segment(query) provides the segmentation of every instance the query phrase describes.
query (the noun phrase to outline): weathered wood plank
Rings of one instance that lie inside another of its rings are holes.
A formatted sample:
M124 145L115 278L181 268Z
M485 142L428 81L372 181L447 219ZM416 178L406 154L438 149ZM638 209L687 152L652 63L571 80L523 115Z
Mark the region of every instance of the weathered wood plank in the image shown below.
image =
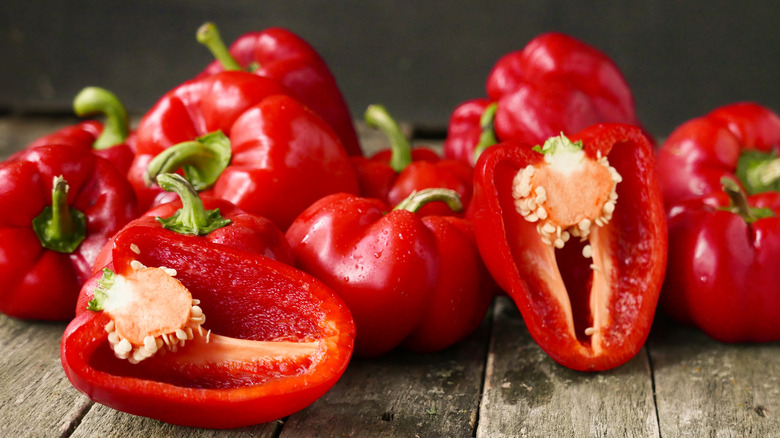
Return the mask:
M648 344L654 374L657 405L662 437L691 437L713 436L721 437L780 437L780 342L757 344L723 344L709 338L699 330L665 321L656 324Z
M278 432L281 427L281 422L273 422L261 425L231 430L218 430L176 426L159 421L123 413L99 404L94 404L72 435L71 438L111 437L140 438L154 437L159 438L171 437L194 438L242 437L267 438L278 436Z
M61 323L24 322L0 314L0 399L0 437L49 436L67 435L91 403L87 398L73 388L62 370L59 354L60 339L65 326Z
M543 352L530 336L515 306L508 298L503 297L497 300L494 313L494 321L477 437L527 436L532 437L574 436L654 437L659 435L652 388L651 372L647 356L644 350L629 362L611 371L596 373L577 372L558 365Z
M401 349L376 359L353 359L343 377L332 390L310 407L290 417L282 430L281 437L316 436L335 437L348 436L393 437L464 437L473 436L478 414L480 393L489 331L488 323L484 323L477 331L464 341L444 351L434 354L415 354Z
M22 149L28 144L37 138L70 124L77 123L79 119L67 117L40 116L38 117L4 117L0 118L0 161L7 159L12 153Z

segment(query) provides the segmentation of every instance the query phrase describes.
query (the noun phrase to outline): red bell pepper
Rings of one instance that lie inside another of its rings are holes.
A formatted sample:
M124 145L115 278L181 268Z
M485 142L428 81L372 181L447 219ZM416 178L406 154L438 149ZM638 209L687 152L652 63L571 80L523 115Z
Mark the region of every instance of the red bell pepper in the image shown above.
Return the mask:
M509 53L500 58L489 73L486 85L488 100L497 104L492 124L497 141L515 141L533 145L542 143L548 138L561 134L573 134L597 123L615 123L640 125L635 113L633 96L629 86L616 64L603 52L571 36L555 32L540 34L528 43L523 49ZM445 158L460 157L471 163L477 160L467 150L474 150L477 144L475 133L485 128L479 126L480 117L475 114L484 101L468 101L456 109L451 117L451 123L460 127L451 127L444 151Z
M768 108L748 101L719 107L706 115L686 122L673 131L660 148L657 158L660 180L666 204L670 206L679 201L696 198L721 191L721 180L724 176L739 180L751 195L769 190L780 191L780 183L762 184L753 174L766 174L766 165L777 158L777 146L780 142L780 117Z
M627 361L640 350L650 330L666 265L667 236L662 197L657 183L651 144L639 128L627 125L605 124L590 127L568 139L563 135L549 139L541 148L515 142L505 142L487 149L480 158L475 169L475 187L470 214L481 254L492 275L518 306L531 336L557 362L572 369L592 371L613 368Z
M658 168L666 203L669 227L669 263L661 300L663 309L676 319L697 326L713 339L725 342L760 342L780 340L780 274L776 268L780 250L780 160L777 149L780 144L780 117L769 109L758 104L745 102L720 107L706 115L684 123L669 136L658 153Z
M361 150L351 115L347 104L332 73L323 59L311 45L299 36L283 28L271 28L261 31L245 33L237 38L228 50L220 38L216 27L211 23L206 23L198 31L197 36L199 41L211 50L217 59L208 66L201 75L208 75L227 70L244 70L279 81L291 90L292 96L314 111L334 128L348 154L357 156L361 155Z
M323 395L340 378L351 356L355 326L345 305L333 292L311 276L272 259L191 236L179 235L159 228L131 227L118 234L113 241L110 265L87 282L81 290L90 304L65 328L60 353L63 367L71 384L97 402L122 411L181 425L210 428L232 428L272 421L302 409Z
M366 111L365 116L366 123L370 126L382 130L388 137L391 147L378 152L371 157L352 157L352 161L358 176L361 196L379 199L391 206L395 206L414 192L428 188L446 188L457 192L464 206L468 206L471 197L472 187L473 169L464 163L454 160L442 160L437 152L427 147L412 148L397 122L391 117L385 108L379 105L370 105ZM450 215L454 212L443 202L434 201L423 206L419 213L423 215Z
M64 145L51 145L26 149L0 165L0 293L0 312L16 318L43 320L67 320L73 317L75 305L80 286L91 274L91 268L100 249L114 233L136 216L136 201L132 190L124 176L108 161L94 155L86 148Z
M287 95L288 90L273 80L244 72L229 71L188 81L163 96L142 119L137 130L137 155L128 177L140 195L142 207L148 208L158 202L162 189L149 186L157 174L176 171L181 168L199 192L210 188L213 195L228 200L247 212L267 217L283 229L312 202L327 194L339 192L357 193L358 187L354 170L337 137L326 123L310 110Z
M158 183L164 190L177 194L177 200L154 207L127 224L123 229L134 227L164 228L180 234L200 236L209 241L237 248L272 258L289 265L294 265L291 249L282 231L269 219L245 212L226 200L206 195L200 196L186 179L179 175L163 173L156 178ZM111 241L100 251L93 267L93 274L108 264L112 249Z
M95 154L110 161L124 174L128 171L135 153L135 136L129 127L129 121L125 108L112 92L98 87L86 87L78 93L74 100L74 111L80 118L99 114L105 116L105 123L101 123L95 120L84 121L75 125L65 127L35 140L27 146L27 149L42 146L56 144L72 145L90 150Z
M384 354L404 343L415 351L436 351L457 342L474 330L484 317L492 297L490 279L477 254L470 225L463 219L454 217L421 217L413 212L430 199L446 200L452 207L460 208L457 195L451 190L427 189L417 193L391 211L379 200L344 194L329 195L316 202L299 216L286 233L294 254L297 266L325 282L345 300L354 317L358 333L354 354L365 357L374 357Z

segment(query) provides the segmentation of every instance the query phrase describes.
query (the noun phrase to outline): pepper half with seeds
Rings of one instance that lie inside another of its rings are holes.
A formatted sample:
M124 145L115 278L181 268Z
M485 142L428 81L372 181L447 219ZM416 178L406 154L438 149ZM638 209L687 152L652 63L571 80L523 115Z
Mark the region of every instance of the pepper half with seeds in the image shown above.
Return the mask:
M626 362L641 349L650 329L666 264L667 237L662 197L656 180L651 143L639 128L629 125L604 124L592 126L569 138L562 135L535 147L515 142L505 142L490 148L482 154L475 170L475 191L469 215L473 221L481 254L495 279L516 303L533 338L556 362L573 369L591 371L609 369Z
M80 308L63 335L60 353L64 371L73 385L95 401L121 411L181 425L211 428L234 428L276 420L308 406L330 389L343 373L352 354L355 328L350 312L333 291L309 275L270 258L192 236L181 236L161 228L129 227L115 236L107 269L97 273L83 286L78 303L91 303Z

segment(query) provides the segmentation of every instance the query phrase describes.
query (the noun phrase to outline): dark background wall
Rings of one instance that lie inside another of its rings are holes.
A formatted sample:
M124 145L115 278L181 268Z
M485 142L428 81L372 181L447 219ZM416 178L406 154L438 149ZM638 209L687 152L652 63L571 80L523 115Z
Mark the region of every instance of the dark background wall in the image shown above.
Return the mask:
M615 60L632 86L641 120L656 135L663 136L684 121L721 105L742 100L754 100L780 111L780 33L778 26L780 3L714 0L681 2L652 0L637 2L595 1L339 1L183 1L4 0L0 6L0 111L15 113L44 112L69 112L72 98L85 85L98 85L113 90L135 114L144 112L161 94L197 73L212 57L193 37L198 26L206 21L215 21L227 43L244 32L282 25L298 33L319 50L337 77L356 118L371 103L384 103L397 118L437 129L443 128L453 108L462 101L484 95L484 83L491 66L501 55L522 48L533 37L550 29L568 33L603 50Z

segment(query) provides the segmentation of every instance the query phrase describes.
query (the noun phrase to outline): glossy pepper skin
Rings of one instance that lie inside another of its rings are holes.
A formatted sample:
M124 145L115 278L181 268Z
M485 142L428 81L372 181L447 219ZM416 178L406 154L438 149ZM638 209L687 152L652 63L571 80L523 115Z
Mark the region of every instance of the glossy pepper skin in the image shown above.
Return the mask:
M751 102L740 102L717 108L706 115L692 119L675 129L664 142L657 155L659 178L663 191L665 201L668 206L683 200L693 199L721 191L721 180L724 176L739 180L751 195L760 192L766 191L767 187L759 187L753 188L746 173L751 157L755 152L769 153L780 144L780 117L767 107Z
M245 72L227 71L186 82L163 96L142 119L137 130L137 155L128 177L140 196L142 206L150 208L163 190L147 184L149 163L164 151L174 153L173 147L219 132L225 135L229 143L226 168L214 175L211 192L215 196L228 200L247 212L267 217L283 229L312 202L327 194L339 192L357 193L357 179L348 157L333 130L316 114L289 96L288 90L276 81ZM172 172L188 163L182 158L170 158L170 169L161 166L157 171ZM209 162L208 155L201 155L202 162Z
M780 142L780 118L771 110L755 103L741 102L720 107L706 115L684 123L671 134L662 146L658 155L658 167L666 201L669 229L669 262L661 300L662 308L674 318L699 328L712 338L724 342L766 342L780 339L780 297L777 261L780 254L780 193L777 182L778 157L776 148Z
M230 68L242 68L255 74L276 80L292 91L292 96L314 111L334 128L348 154L355 156L361 155L361 150L350 111L336 80L323 58L307 41L289 30L277 26L262 31L248 32L238 37L231 45L228 51L238 65ZM225 64L218 59L207 66L201 75L209 75L225 70ZM211 23L207 23L199 30L199 34L217 32Z
M206 195L199 195L184 178L176 174L163 174L157 178L167 191L174 192L178 195L178 199L159 205L148 210L139 217L129 222L122 230L133 227L152 228L164 228L182 236L198 236L213 243L225 245L268 257L292 266L294 262L290 247L282 231L269 219L245 212L226 200ZM93 274L99 271L108 264L112 253L112 244L110 240L102 249L94 263ZM86 303L80 303L77 308L86 308Z
M94 120L87 120L71 126L67 126L37 139L30 143L26 148L57 144L64 144L84 148L111 162L124 174L128 171L135 153L135 133L130 130L128 116L120 101L110 91L97 87L87 87L78 93L74 100L74 109L77 115L83 117L98 115L105 115L105 123Z
M403 344L414 351L425 352L437 351L453 344L472 332L483 319L492 298L491 280L475 249L475 243L470 223L464 219L451 216L436 216L422 217L408 209L390 209L380 200L335 193L321 199L301 214L286 232L298 266L332 287L346 302L354 317L358 333L354 354L364 357L380 356Z
M516 207L515 179L521 170L544 163L546 158L538 149L519 142L505 142L487 149L480 158L475 169L475 191L469 216L473 221L480 252L488 268L499 285L514 300L533 339L558 363L576 370L592 371L609 369L625 363L640 350L650 330L666 265L667 235L661 194L657 182L651 145L639 128L626 125L603 124L590 127L571 137L571 142L581 142L585 157L590 161L605 157L623 179L615 187L617 198L610 220L603 226L591 225L587 250L574 236L560 249L543 241L536 222L528 221ZM547 199L576 200L587 188L586 180L572 180L563 184L570 190L547 190Z
M548 32L533 38L523 49L509 53L500 58L489 73L486 84L487 100L498 105L492 123L497 141L514 141L534 145L543 143L546 139L562 133L571 135L597 123L615 123L640 125L635 113L633 96L626 80L616 64L603 52L571 36L556 32ZM476 146L474 133L481 130L476 114L481 106L486 104L482 98L462 103L452 114L444 149L444 157L465 159L472 164L477 160L468 151L473 151Z
M105 326L111 319L105 312L82 309L66 329L62 339L60 354L65 373L73 385L94 400L115 409L180 425L209 428L234 428L276 420L306 407L331 388L344 371L351 356L355 326L345 305L331 290L309 275L272 259L194 237L180 237L158 228L132 227L117 235L114 239L110 267L122 276L133 270L132 260L147 266L165 266L176 270L176 277L191 293L207 317L202 329L211 331L211 342L204 342L204 336L196 338L174 352L159 354L135 364L112 355ZM82 288L82 294L93 295L99 273ZM217 335L228 342L224 348L212 346Z
M463 162L441 158L437 152L430 148L422 146L413 148L397 123L382 105L370 105L366 111L365 118L368 125L381 130L386 134L390 142L390 148L380 150L370 157L352 157L352 162L357 174L362 197L380 199L393 208L414 192L429 188L444 188L456 191L460 197L462 203L467 207L471 197L473 172L472 168ZM457 214L443 202L432 202L423 206L418 213L422 215L450 215Z
M73 317L75 304L81 284L89 278L97 254L110 237L136 216L136 201L132 189L123 175L110 162L91 153L90 149L59 144L26 149L0 165L0 243L0 311L9 316L25 319L63 321ZM52 219L45 230L37 232L34 222L38 217L47 218L47 211ZM59 223L60 230L49 228ZM56 210L46 209L57 204ZM54 177L62 177L58 183Z

